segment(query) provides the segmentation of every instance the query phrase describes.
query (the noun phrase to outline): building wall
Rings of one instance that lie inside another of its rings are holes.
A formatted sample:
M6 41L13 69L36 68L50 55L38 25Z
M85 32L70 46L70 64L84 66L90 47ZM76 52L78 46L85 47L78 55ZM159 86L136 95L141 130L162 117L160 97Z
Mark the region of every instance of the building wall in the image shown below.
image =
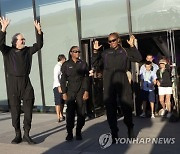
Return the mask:
M179 29L180 27L180 22L179 18L180 12L180 1L178 0L135 0L131 0L131 4L132 24L132 31L135 32L153 31L156 30L177 29L175 28Z
M128 28L128 20L127 13L126 0L80 0L81 19L82 33L82 38L93 37L101 36L105 36L112 32L116 31L122 34L124 34L128 33L129 29Z
M45 97L45 102L47 106L53 106L54 104L52 88L53 80L53 69L57 61L57 56L64 53L67 57L69 49L73 45L78 45L78 30L76 16L75 0L36 0L36 11L37 15L40 19L42 25L42 29L44 33L44 46L42 49L42 63L43 81ZM80 20L81 34L82 38L97 37L102 36L100 37L106 36L110 33L115 31L124 34L128 34L129 29L128 25L127 4L127 0L79 0L79 12L81 16ZM132 32L140 32L171 29L180 29L180 0L131 0L132 28ZM18 32L23 33L26 39L26 45L31 45L36 41L35 36L35 32L33 22L33 15L34 17L32 1L28 0L18 1L20 0L9 0L5 1L1 1L0 8L2 16L8 17L11 21L10 25L7 30L7 44L11 46L11 36ZM40 84L38 57L37 52L33 57L32 71L30 75L32 83L34 87L36 98L35 105L42 105L42 98ZM0 83L0 105L4 105L7 104L7 100L5 79L2 56L0 56L0 78L2 79Z
M57 1L52 3L52 1L50 0L46 0L46 4L43 3L43 0L40 1L37 1L37 8L39 15L41 19L44 35L44 46L42 50L42 62L43 70L44 86L45 96L46 106L50 106L54 105L53 93L52 89L53 83L53 71L54 67L57 62L57 56L60 54L65 54L67 58L70 47L74 45L78 45L78 36L76 18L75 9L75 5L74 0L64 1Z

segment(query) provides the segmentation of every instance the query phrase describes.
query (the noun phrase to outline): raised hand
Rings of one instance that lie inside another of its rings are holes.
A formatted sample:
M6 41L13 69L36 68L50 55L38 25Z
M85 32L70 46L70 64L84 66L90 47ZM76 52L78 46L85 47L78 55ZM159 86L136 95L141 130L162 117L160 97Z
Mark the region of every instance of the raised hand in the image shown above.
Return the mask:
M36 28L38 33L41 34L41 27L40 23L36 20L34 22L35 29Z
M5 32L7 27L8 27L8 26L10 22L10 20L6 18L2 17L0 17L0 21L1 25L2 26L1 31Z
M127 43L132 47L134 47L134 43L135 39L134 35L131 35L129 40L127 40Z
M93 49L95 50L99 50L97 49L101 48L102 45L99 45L99 41L95 40L93 44Z

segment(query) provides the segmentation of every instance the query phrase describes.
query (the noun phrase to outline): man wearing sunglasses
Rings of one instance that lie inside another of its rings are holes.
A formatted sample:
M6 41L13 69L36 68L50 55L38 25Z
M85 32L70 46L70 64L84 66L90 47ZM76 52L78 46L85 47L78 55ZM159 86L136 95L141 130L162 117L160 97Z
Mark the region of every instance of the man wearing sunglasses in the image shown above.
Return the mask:
M23 102L24 120L23 124L24 132L23 141L28 142L28 144L35 144L35 142L30 138L29 134L30 128L31 130L32 113L34 102L34 91L30 81L29 75L31 70L32 58L33 54L37 52L38 50L42 48L43 44L43 32L42 34L40 23L36 21L34 21L34 25L37 31L37 43L34 43L33 46L29 47L25 46L25 40L22 34L20 33L16 33L12 38L12 47L5 45L6 30L10 22L11 21L6 18L2 17L3 18L0 17L1 28L0 35L0 49L4 57L6 70L7 72L7 89L10 108L12 119L12 124L15 129L16 137L12 140L11 144L17 144L21 142L22 141L20 125L21 102L22 100Z
M111 33L108 37L108 42L110 46L110 48L104 51L100 52L99 50L101 46L98 41L94 41L94 48L92 60L93 65L104 68L103 69L103 85L104 89L103 93L104 95L103 97L104 103L106 107L107 118L111 131L112 139L114 144L116 142L116 138L118 138L118 132L119 130L117 126L117 96L121 106L124 116L124 122L126 125L128 129L128 137L130 138L134 138L133 127L134 126L132 118L132 107L133 103L132 96L131 87L126 73L130 65L130 61L136 62L140 62L142 59L140 52L138 51L134 45L135 36L134 38L133 34L127 42L130 46L131 47L128 49L124 49L121 44L122 44L121 41L120 37L118 33Z
M79 59L80 55L80 52L79 47L75 46L71 47L71 48L69 52L69 60L64 63L63 63L61 71L62 71L61 80L61 82L60 80L63 97L63 99L67 102L65 102L67 106L66 113L66 121L67 135L66 140L69 141L73 140L73 131L75 120L75 111L77 114L76 137L76 140L82 140L82 136L81 131L85 123L85 110L86 106L85 102L88 98L89 82L89 72L88 68L87 63Z

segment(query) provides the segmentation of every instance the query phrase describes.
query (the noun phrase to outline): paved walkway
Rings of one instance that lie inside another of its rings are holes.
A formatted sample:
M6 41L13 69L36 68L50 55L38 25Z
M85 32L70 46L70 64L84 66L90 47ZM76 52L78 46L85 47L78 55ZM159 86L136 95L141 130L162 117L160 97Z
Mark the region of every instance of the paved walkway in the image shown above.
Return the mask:
M0 154L42 154L40 153L49 154L100 154L125 154L123 153L132 154L168 154L179 154L180 148L180 122L175 123L171 123L166 120L159 118L152 119L146 118L142 119L134 116L135 129L135 133L139 141L133 144L125 144L123 138L127 138L127 131L122 119L121 117L118 121L119 130L120 144L114 144L104 149L100 146L99 142L99 138L101 135L109 132L109 128L106 120L106 116L103 116L87 121L85 126L83 129L83 141L78 141L74 140L71 142L66 142L65 139L66 135L65 122L57 123L55 114L41 114L33 113L33 119L31 133L32 138L38 143L33 146L27 144L23 142L18 145L14 145L10 143L14 136L14 131L11 125L11 118L9 113L0 113ZM157 137L159 140L159 144L154 144L150 143L144 144L145 139L152 139ZM172 144L163 144L164 139L170 139ZM140 139L144 139L144 141L140 141ZM21 118L23 120L23 114Z

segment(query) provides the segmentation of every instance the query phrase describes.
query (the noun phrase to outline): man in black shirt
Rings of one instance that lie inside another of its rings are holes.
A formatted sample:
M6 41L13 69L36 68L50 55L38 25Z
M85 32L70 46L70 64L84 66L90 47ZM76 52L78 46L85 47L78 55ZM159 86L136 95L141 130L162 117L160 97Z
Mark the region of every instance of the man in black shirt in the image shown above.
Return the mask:
M30 138L29 133L31 127L32 115L32 111L34 103L34 91L30 81L29 75L31 70L32 59L32 55L42 48L43 44L43 32L42 34L40 23L36 21L34 21L34 25L37 31L37 43L33 44L33 46L29 47L25 46L25 39L21 33L16 33L12 38L12 47L5 45L6 30L10 22L11 21L6 18L2 17L3 18L0 17L1 28L0 35L0 49L4 57L6 70L7 74L7 84L9 104L10 104L12 120L12 124L15 129L16 137L12 140L11 144L17 144L21 142L22 141L20 125L21 102L22 100L23 102L24 116L24 124L23 129L24 127L24 132L23 141L27 142L30 144L35 144L35 142Z
M89 73L87 63L79 59L80 52L79 47L75 46L72 46L69 52L69 60L64 63L63 63L61 71L62 71L61 82L60 80L63 97L63 98L66 102L67 106L66 115L66 125L68 136L67 134L66 140L70 142L73 138L73 131L75 119L75 110L77 114L76 139L77 140L82 140L81 130L85 123L85 109L86 105L85 102L88 98L89 84Z
M134 137L133 131L132 112L132 104L133 106L131 87L126 73L130 65L130 61L137 62L141 61L142 58L140 53L136 48L134 45L134 41L135 37L131 36L129 41L127 41L130 46L129 50L122 47L120 37L118 33L111 33L108 37L108 42L110 46L110 48L102 52L97 51L100 49L101 45L98 44L98 40L94 42L94 50L93 55L92 62L95 68L97 66L103 68L103 91L104 103L106 107L107 118L111 131L113 142L114 143L115 143L115 139L118 138L118 132L119 130L117 126L117 96L119 100L124 115L124 123L127 125L128 129L128 135L129 139Z

